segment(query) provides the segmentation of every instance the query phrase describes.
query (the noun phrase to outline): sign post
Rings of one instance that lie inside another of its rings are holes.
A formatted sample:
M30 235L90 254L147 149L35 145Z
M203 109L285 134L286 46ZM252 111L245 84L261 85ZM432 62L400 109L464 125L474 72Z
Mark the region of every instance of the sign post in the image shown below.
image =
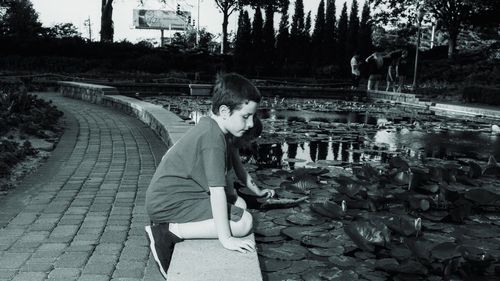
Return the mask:
M188 11L179 11L157 10L137 9L133 9L133 23L135 28L140 29L159 29L161 32L161 41L160 46L164 47L164 30L173 31L185 31L191 27L189 21L191 18L191 13Z

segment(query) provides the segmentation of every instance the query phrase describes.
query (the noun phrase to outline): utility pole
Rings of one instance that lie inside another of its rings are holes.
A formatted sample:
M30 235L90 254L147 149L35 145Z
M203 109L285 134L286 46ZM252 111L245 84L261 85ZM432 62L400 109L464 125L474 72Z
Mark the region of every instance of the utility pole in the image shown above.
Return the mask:
M424 11L420 5L417 5L417 35L416 46L415 61L414 68L413 83L412 87L414 92L416 91L417 85L417 79L418 63L419 49L420 45L421 29L421 23L424 15Z
M198 47L199 43L199 39L200 40L199 36L200 28L199 30L200 16L200 0L198 0L197 5L197 21L196 25L197 23L196 36L196 44Z
M89 41L93 42L92 41L92 29L91 25L92 26L90 18L90 15L87 20L84 21L84 26L88 27L89 39Z

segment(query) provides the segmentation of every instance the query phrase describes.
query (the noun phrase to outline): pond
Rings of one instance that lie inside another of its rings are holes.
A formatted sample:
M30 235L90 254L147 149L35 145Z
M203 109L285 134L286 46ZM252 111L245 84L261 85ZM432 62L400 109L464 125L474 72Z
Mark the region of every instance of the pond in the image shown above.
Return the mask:
M420 108L398 107L382 103L368 104L364 103L316 99L298 100L299 99L264 99L258 115L263 121L264 130L255 147L249 150L244 159L258 185L276 190L277 198L266 200L251 197L245 189L241 189L241 194L248 202L255 219L255 234L264 280L498 280L500 273L500 166L495 162L500 156L500 137L493 132L491 123L477 118L455 119L439 116ZM208 111L209 102L205 99L180 97L156 98L149 99L195 122Z

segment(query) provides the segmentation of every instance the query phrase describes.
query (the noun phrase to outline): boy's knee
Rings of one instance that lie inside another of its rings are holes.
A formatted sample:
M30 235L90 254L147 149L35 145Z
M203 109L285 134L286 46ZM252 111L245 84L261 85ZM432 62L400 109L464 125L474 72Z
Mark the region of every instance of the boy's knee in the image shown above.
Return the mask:
M236 200L235 205L236 206L243 209L247 209L247 205L243 198L242 198L238 196Z
M242 216L240 220L236 222L236 223L233 235L238 236L245 236L251 233L251 232L253 228L253 219L252 215L248 212L244 211Z

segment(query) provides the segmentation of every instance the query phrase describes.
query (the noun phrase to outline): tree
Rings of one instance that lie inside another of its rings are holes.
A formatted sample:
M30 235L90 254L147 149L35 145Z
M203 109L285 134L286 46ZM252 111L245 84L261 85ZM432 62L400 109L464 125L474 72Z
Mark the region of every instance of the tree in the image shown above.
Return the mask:
M489 15L491 11L496 12L500 10L498 7L498 1L489 0L479 0L475 1L469 0L380 0L374 0L374 7L385 7L376 14L376 19L382 23L395 25L404 21L408 22L412 25L418 17L418 10L420 10L429 18L433 17L437 19L439 27L443 27L448 35L448 57L452 59L456 51L457 37L468 23L474 23L473 19L485 12ZM495 17L497 20L499 18L497 13Z
M325 64L332 64L335 58L334 53L335 55L335 42L336 34L335 36L336 15L335 0L327 0L327 3L325 16L324 39L324 51L323 51L325 59Z
M344 1L344 3L339 20L337 30L337 42L336 47L337 45L337 58L336 60L339 65L339 69L343 71L347 68L346 66L348 61L347 58L347 52L346 45L348 34L348 22L347 5Z
M252 30L251 34L252 42L252 56L253 60L255 63L255 65L260 66L261 60L262 60L263 42L263 20L262 16L261 9L260 7L257 7L254 15L254 19L252 23Z
M348 31L347 44L346 51L348 56L350 56L357 50L358 46L358 39L359 27L360 23L358 13L359 15L359 9L357 0L353 0L349 17Z
M305 42L305 18L303 0L296 0L295 3L294 15L292 16L292 20L290 32L290 47L291 51L290 52L291 56L297 61L301 61L303 57L304 53Z
M279 28L276 40L276 44L277 60L278 64L282 65L286 62L288 57L289 43L289 24L288 17L289 19L288 10L289 5L287 4L282 7L281 13L281 17L279 25Z
M71 23L59 23L50 28L48 28L47 35L49 35L49 37L62 38L66 38L77 37L81 36L81 34L78 30L76 26L75 26Z
M222 44L221 53L225 54L227 52L228 48L228 38L227 40L228 35L227 26L228 26L229 18L232 13L239 8L239 5L238 0L215 0L217 7L219 8L223 15L222 30Z
M113 0L102 0L101 5L101 22L100 41L103 42L113 42L114 33L114 29L112 17L113 13Z
M251 24L248 12L240 9L240 12L238 22L238 27L235 40L234 55L234 59L238 66L243 70L248 63L248 54L251 49Z
M372 27L370 11L370 6L367 0L363 7L362 12L359 31L359 40L358 38L359 53L362 58L366 58L371 53L373 49L372 34Z
M323 45L324 41L325 17L324 0L321 0L318 6L314 28L312 36L312 42L311 40L312 49L316 59L323 62Z
M38 15L34 9L30 0L5 0L0 3L0 7L4 7L4 12L0 18L0 35L22 39L34 38L40 36L44 30L41 23L39 22Z
M274 21L274 10L272 5L266 5L265 10L265 20L263 30L263 59L266 63L267 69L272 68L274 59L275 40Z

